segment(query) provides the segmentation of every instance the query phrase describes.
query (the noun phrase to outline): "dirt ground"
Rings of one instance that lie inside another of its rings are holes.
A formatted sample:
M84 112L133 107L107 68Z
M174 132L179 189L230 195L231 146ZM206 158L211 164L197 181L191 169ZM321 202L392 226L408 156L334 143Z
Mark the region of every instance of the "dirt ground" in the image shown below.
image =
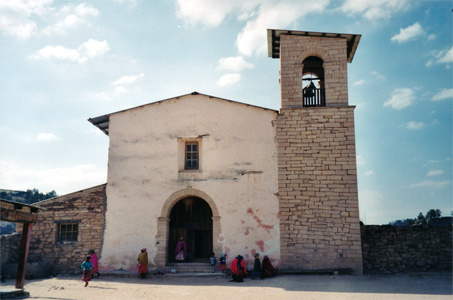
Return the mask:
M423 273L396 275L351 276L345 275L332 276L328 275L283 275L263 280L253 280L246 278L244 283L229 282L225 278L218 276L188 277L174 276L169 275L149 278L142 280L137 277L131 277L103 276L90 282L89 287L84 287L80 277L63 277L35 280L26 280L25 291L29 293L29 297L20 299L65 299L69 300L82 299L94 299L98 300L117 299L186 299L206 300L223 299L270 299L274 300L289 299L385 299L452 299L452 274L448 272L435 272L431 273ZM1 290L14 287L14 279L1 284Z

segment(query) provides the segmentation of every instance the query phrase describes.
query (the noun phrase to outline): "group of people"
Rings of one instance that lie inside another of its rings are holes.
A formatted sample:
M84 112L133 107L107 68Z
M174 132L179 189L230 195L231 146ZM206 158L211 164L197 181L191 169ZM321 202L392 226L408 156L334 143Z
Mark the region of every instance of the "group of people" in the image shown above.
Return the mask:
M255 257L254 262L254 266L250 274L252 279L254 279L258 277L262 279L266 277L272 277L277 275L277 269L274 268L268 256L266 254L263 258L262 263L259 257L259 253L256 253L254 257ZM232 274L232 282L243 282L243 278L248 274L244 259L240 254L232 262L230 267Z
M274 268L268 256L264 256L261 263L258 252L255 254L254 265L251 274L251 278L254 279L258 277L262 279L266 277L274 277L277 273L277 269ZM94 250L90 250L86 259L81 265L83 272L82 282L85 282L85 287L88 286L88 282L93 279L95 275L100 276L97 255ZM244 259L240 254L231 262L230 268L234 282L243 282L243 278L248 274ZM138 272L141 279L145 279L149 272L148 267L148 256L147 249L143 248L138 256ZM178 262L184 262L187 257L187 245L182 236L178 242L175 249L175 260ZM223 253L219 260L219 268L226 277L227 275L227 257L226 253ZM211 253L209 261L211 268L211 272L215 272L215 265L218 263L214 253Z
M83 271L82 281L85 282L85 287L87 287L89 282L92 278L93 279L96 274L98 279L100 275L99 271L97 255L94 250L89 250L89 254L86 258L86 259L81 265L81 267Z

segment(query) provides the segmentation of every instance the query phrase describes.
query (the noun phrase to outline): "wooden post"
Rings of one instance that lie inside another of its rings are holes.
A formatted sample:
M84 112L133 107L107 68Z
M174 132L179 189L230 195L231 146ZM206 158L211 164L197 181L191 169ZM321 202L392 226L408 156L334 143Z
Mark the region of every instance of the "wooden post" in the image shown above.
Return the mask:
M17 274L16 281L16 286L14 286L18 289L23 289L26 271L26 263L27 265L29 247L31 227L31 223L23 223L23 227L21 240L21 244L19 258Z

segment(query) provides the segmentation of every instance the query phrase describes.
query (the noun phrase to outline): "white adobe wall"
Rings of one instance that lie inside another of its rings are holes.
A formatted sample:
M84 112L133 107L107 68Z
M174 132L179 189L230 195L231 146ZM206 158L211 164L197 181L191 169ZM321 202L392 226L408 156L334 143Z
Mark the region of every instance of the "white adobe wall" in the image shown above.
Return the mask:
M109 127L110 144L109 155L106 217L106 227L103 240L101 264L104 269L117 269L136 270L138 252L144 247L148 248L150 263L155 263L157 249L155 239L157 231L157 219L161 214L164 203L174 192L190 187L203 191L213 199L220 215L221 235L222 247L232 258L238 254L243 255L250 265L255 252L270 256L277 265L280 258L280 240L277 174L277 151L274 122L278 112L212 98L202 95L190 95L149 105L111 115ZM178 172L181 165L178 138L194 138L201 136L200 152L201 172Z

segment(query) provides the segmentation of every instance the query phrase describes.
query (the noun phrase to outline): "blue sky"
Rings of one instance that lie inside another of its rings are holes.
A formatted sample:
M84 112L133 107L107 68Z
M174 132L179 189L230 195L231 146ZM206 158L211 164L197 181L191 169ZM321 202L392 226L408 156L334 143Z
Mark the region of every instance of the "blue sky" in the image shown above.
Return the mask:
M357 106L355 110L359 197L361 220L368 224L383 224L393 220L413 217L432 208L440 208L444 215L449 215L452 207L452 106L453 94L452 1L364 0L329 1L279 0L192 0L158 1L131 0L65 1L39 0L32 1L2 0L0 7L0 188L22 190L36 188L43 192L54 190L61 195L106 182L108 147L108 137L88 122L88 118L195 91L233 100L274 109L280 108L280 90L278 80L279 60L267 57L266 28L308 31L361 34L362 38L353 61L348 67L349 104Z

